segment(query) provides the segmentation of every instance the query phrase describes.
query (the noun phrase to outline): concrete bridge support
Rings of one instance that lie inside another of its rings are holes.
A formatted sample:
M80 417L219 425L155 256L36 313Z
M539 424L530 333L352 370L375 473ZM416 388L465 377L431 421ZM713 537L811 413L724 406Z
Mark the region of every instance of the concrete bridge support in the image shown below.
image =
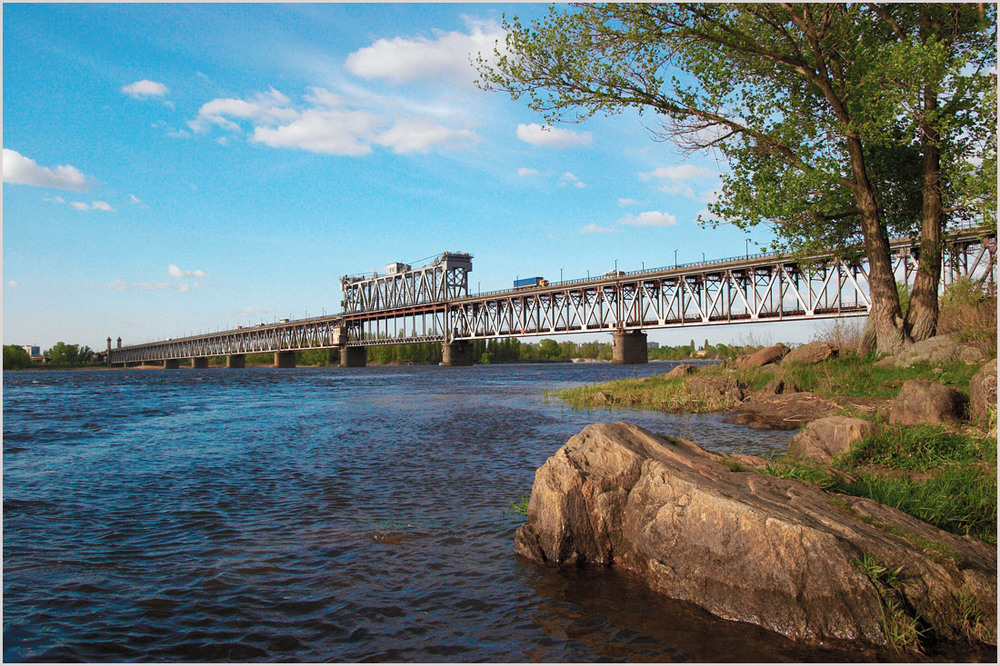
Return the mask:
M227 356L226 363L226 368L232 368L241 369L245 368L245 355L241 354L233 355Z
M296 368L295 355L295 351L279 351L274 353L274 368Z
M442 360L440 365L445 366L469 366L473 365L473 345L466 341L457 341L449 343L442 343Z
M168 359L164 361L164 369L178 369L180 366L178 359Z
M367 359L367 352L365 347L349 347L345 346L340 348L340 367L346 368L351 367L366 367Z
M191 367L194 369L207 369L209 366L208 360L209 361L208 357L196 357L191 359Z
M613 357L611 363L618 364L644 364L648 362L647 335L640 331L619 331L613 334Z

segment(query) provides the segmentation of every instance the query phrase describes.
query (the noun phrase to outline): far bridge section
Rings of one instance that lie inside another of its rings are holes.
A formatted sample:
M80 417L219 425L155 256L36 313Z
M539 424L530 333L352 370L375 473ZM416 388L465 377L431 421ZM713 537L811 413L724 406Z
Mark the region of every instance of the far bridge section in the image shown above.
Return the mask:
M848 261L833 253L801 258L772 254L629 272L612 271L600 277L552 283L536 277L513 289L470 295L467 287L472 255L445 251L427 265L415 269L406 264L392 263L381 273L342 277L343 313L138 345L112 348L109 337L106 359L110 365L162 362L165 367L178 367L181 359L191 359L191 367L207 367L209 356L226 356L228 367L243 367L247 353L274 352L275 367L294 367L294 351L321 348L339 348L341 367L365 366L366 346L440 341L444 365L471 365L471 341L522 336L605 332L613 334L615 363L646 363L646 330L650 329L864 316L870 311L866 260ZM960 277L996 281L996 230L974 229L948 234L941 278L945 287ZM911 287L918 266L919 242L905 238L891 241L896 280Z

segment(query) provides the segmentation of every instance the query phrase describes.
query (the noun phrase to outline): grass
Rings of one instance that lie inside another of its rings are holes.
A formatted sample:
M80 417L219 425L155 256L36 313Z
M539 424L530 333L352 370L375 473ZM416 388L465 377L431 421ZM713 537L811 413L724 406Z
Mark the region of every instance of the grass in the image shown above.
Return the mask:
M881 622L884 634L890 645L899 652L923 653L921 641L927 630L920 626L919 620L907 613L901 599L899 588L901 583L899 577L903 566L892 569L880 563L871 555L864 553L856 563L878 589L881 601Z
M827 398L839 397L891 399L895 396L904 382L913 379L925 379L948 385L968 394L970 378L978 371L978 366L957 362L934 366L918 365L907 368L875 366L871 357L860 357L850 353L813 365L795 365L732 370L720 365L705 367L688 379L664 379L662 375L636 379L626 379L562 390L553 393L575 409L586 409L620 407L639 407L671 412L705 413L729 411L741 402L735 395L717 396L694 394L688 390L688 381L696 377L731 377L745 393L749 394L759 390L775 379L782 379L804 391L810 391Z

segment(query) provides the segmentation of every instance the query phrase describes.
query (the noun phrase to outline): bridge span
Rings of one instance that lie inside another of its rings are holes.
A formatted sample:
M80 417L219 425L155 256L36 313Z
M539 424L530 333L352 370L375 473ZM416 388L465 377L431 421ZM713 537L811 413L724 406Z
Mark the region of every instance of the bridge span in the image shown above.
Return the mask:
M550 283L539 278L527 286L470 295L468 288L472 255L445 251L429 264L415 269L401 262L388 265L383 273L342 277L342 313L135 345L109 344L104 360L114 366L159 362L172 369L188 358L193 367L208 367L208 357L226 356L228 367L244 367L247 353L273 353L275 367L295 367L295 351L337 347L342 367L365 366L367 346L438 341L443 345L443 365L471 365L471 341L509 337L604 332L613 336L616 363L644 363L647 359L645 330L665 328L866 316L870 308L866 261L862 258L850 260L831 253L804 257L767 254L628 272L614 270L598 277ZM962 277L996 281L996 231L979 229L954 232L947 239L942 275L943 287ZM902 238L891 241L895 274L898 281L912 287L920 246L914 239Z

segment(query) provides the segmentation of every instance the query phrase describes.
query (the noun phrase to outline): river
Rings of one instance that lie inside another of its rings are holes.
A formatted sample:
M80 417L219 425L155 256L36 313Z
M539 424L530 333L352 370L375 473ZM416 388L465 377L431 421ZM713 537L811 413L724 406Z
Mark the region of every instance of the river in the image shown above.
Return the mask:
M786 447L790 433L767 433L722 423L720 417L619 410L573 411L544 391L613 379L665 372L671 365L654 363L642 366L590 364L268 369L33 371L3 374L3 661L575 661L840 661L844 657L802 647L752 627L715 620L696 608L662 599L611 571L560 571L521 561L513 553L513 532L524 519L510 505L530 493L534 471L571 436L592 422L629 420L658 433L687 437L710 450L761 454Z

